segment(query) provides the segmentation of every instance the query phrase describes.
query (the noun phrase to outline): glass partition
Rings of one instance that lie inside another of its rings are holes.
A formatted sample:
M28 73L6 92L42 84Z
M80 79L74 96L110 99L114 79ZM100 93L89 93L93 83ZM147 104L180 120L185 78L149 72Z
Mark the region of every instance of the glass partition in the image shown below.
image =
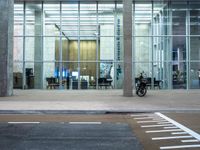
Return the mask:
M88 85L83 88L89 89L91 88L100 89L99 84L103 85L104 79L110 83L112 88L119 89L123 87L124 56L123 43L123 4L119 1L115 2L101 1L94 2L86 1L76 2L70 1L68 2L61 1L57 2L32 2L16 3L14 7L14 49L13 47L15 72L13 73L19 73L22 78L21 88L56 89L82 89L82 79L86 80ZM181 89L198 88L198 78L200 58L199 42L200 36L200 25L199 21L200 5L198 1L179 2L157 1L133 1L133 15L132 19L133 27L132 47L133 53L133 80L141 72L145 72L147 76L151 81L158 80L162 83L161 89ZM32 72L34 81L30 79L34 86L28 85L26 72L29 68ZM56 87L48 87L51 78ZM158 82L151 82L150 89L158 89L153 85Z

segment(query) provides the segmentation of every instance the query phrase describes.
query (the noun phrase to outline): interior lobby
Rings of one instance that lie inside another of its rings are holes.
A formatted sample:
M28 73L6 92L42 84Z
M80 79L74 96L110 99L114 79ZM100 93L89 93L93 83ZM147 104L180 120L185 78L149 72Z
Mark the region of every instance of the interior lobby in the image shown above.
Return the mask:
M124 73L124 56L123 13L123 1L63 1L52 2L46 1L39 2L15 1L14 5L14 9L13 66L13 89L64 89L68 90L73 89L122 89L126 77ZM142 71L149 80L149 88L154 89L200 89L200 21L199 17L200 13L200 2L196 1L147 1L149 0L140 1L134 0L132 4L132 84L134 88L135 80Z

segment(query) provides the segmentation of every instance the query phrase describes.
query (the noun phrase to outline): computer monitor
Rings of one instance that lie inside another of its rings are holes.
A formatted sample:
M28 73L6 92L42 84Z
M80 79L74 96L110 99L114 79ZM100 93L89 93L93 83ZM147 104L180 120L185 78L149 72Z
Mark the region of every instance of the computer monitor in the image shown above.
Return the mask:
M78 71L72 71L72 79L78 79Z

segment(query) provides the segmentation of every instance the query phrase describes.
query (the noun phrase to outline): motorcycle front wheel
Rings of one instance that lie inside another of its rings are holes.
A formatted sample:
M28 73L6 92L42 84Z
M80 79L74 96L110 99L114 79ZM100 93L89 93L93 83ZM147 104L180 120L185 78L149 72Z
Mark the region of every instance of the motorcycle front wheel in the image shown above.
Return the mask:
M145 96L147 92L147 88L139 88L136 90L136 94L140 97L141 97Z

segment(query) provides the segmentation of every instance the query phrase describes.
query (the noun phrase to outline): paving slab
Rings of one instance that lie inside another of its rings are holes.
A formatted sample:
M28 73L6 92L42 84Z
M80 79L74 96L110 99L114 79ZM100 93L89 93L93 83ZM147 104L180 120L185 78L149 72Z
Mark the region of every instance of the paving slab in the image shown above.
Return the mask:
M135 95L132 97L123 97L122 90L107 90L14 90L14 96L8 97L0 97L0 108L1 112L7 112L11 111L15 112L19 111L27 113L29 112L50 113L58 113L56 112L65 113L71 113L75 112L79 113L88 112L86 113L100 112L104 113L115 112L140 112L171 111L176 112L185 111L200 112L200 90L149 90L146 96L141 98Z

